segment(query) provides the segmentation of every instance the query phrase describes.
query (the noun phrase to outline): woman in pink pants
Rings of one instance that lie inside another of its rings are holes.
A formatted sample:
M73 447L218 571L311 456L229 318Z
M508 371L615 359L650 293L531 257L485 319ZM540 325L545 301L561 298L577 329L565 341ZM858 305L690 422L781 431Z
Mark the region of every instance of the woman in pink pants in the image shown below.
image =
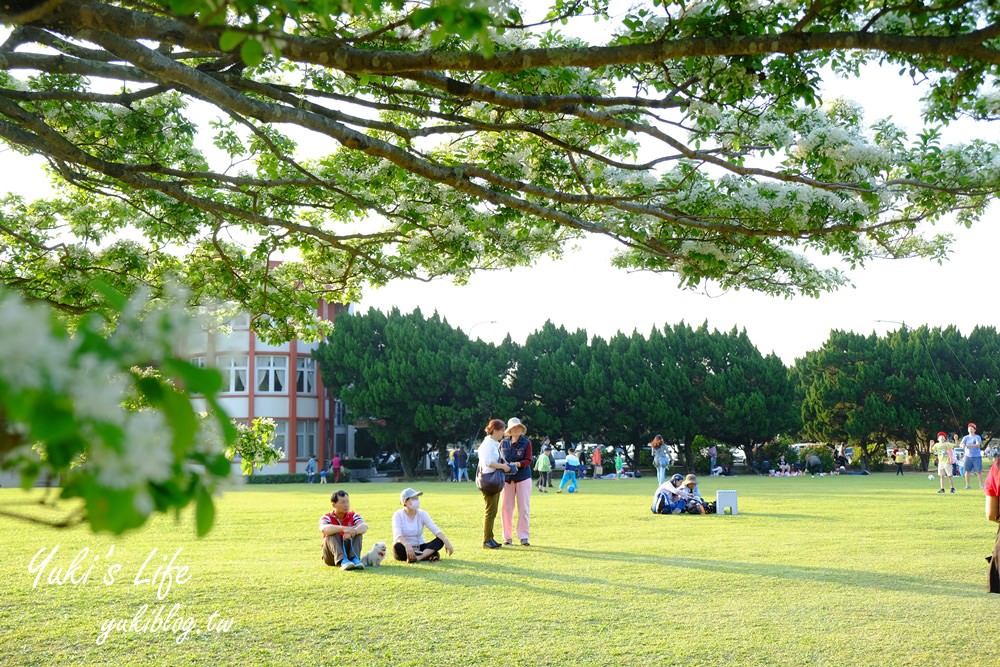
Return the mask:
M532 443L525 437L526 428L518 418L512 418L508 420L504 438L501 444L501 454L511 467L511 473L507 476L501 496L501 518L504 544L512 545L514 508L516 501L518 515L517 534L522 546L529 546L530 500L532 485Z

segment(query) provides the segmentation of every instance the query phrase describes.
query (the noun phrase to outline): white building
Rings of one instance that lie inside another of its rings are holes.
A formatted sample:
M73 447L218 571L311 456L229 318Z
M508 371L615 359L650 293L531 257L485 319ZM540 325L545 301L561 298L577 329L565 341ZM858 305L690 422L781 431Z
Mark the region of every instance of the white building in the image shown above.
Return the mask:
M335 451L343 458L354 458L354 427L344 424L344 405L330 394L323 385L316 363L311 354L318 344L296 340L278 345L270 345L258 339L251 329L249 316L242 315L229 322L231 333L207 332L184 345L183 353L196 364L217 367L223 373L223 388L218 401L233 419L247 423L258 417L270 417L276 422L275 444L285 452L285 459L261 470L262 474L302 473L310 456L316 456L320 466L328 465ZM350 306L322 301L317 306L318 316L333 323L338 313L349 310Z

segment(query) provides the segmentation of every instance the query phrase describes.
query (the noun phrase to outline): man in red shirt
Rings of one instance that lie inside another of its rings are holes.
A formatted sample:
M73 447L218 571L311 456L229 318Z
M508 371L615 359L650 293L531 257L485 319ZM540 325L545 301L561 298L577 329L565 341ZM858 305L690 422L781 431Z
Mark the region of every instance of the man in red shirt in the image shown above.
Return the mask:
M343 570L364 569L361 559L363 534L368 530L368 526L359 515L350 510L349 494L342 490L338 490L331 495L332 512L322 515L318 526L323 537L322 550L322 559L328 566L339 566Z

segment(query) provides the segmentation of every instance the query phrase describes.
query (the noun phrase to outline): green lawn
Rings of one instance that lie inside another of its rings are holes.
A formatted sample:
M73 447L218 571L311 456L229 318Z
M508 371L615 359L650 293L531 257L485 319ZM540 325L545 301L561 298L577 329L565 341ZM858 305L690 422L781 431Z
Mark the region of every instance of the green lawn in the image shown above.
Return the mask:
M8 519L0 520L4 557L0 563L0 665L618 665L876 665L989 665L996 659L989 608L1000 600L985 593L986 563L996 533L984 519L982 493L976 490L941 496L926 475L703 479L702 492L711 498L719 487L739 490L739 516L652 516L648 509L655 479L584 482L580 494L533 495L531 549L517 546L489 552L480 549L482 500L472 484L425 483L422 504L451 538L457 553L436 564L387 564L361 572L340 572L319 560L318 518L328 509L332 485L249 487L227 493L220 501L216 527L206 539L194 538L192 517L158 519L140 534L119 538L41 528ZM390 522L402 484L347 485L354 507L371 525L366 541L390 541ZM133 617L145 603L148 619L162 605L161 619L177 604L180 617L195 619L185 642L171 632L111 633L103 645L96 643L106 620ZM36 589L28 566L39 549L60 546L50 566L66 569L81 548L91 549L78 577L95 565L86 583L46 584L46 569ZM161 602L155 586L133 580L152 548L157 549L143 579L181 548L174 565L188 566L190 581L174 584ZM27 494L3 488L0 503L7 509L21 508ZM229 632L206 632L212 612L233 623ZM114 562L122 566L112 586L101 580Z

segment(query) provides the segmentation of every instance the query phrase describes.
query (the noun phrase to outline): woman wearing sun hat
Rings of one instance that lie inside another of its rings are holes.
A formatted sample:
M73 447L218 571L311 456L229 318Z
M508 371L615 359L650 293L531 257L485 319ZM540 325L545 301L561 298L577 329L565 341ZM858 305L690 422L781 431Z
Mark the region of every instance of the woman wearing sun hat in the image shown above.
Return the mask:
M453 552L453 548L449 540L437 526L426 511L420 508L420 497L423 493L407 487L400 493L400 501L403 507L392 515L393 550L395 559L400 561L415 562L423 560L432 561L440 560L439 550L445 549L450 556ZM436 537L429 542L424 542L423 537L425 527Z
M500 447L503 459L511 466L511 473L507 476L501 496L501 519L504 542L507 546L512 544L514 507L516 502L518 515L517 533L521 546L530 546L529 537L530 512L532 447L529 439L525 436L527 429L519 419L515 417L509 419L506 426L505 435Z
M689 474L684 478L682 486L688 490L688 496L687 500L686 511L693 514L706 514L707 510L704 501L701 496L698 488L697 477L693 474Z

